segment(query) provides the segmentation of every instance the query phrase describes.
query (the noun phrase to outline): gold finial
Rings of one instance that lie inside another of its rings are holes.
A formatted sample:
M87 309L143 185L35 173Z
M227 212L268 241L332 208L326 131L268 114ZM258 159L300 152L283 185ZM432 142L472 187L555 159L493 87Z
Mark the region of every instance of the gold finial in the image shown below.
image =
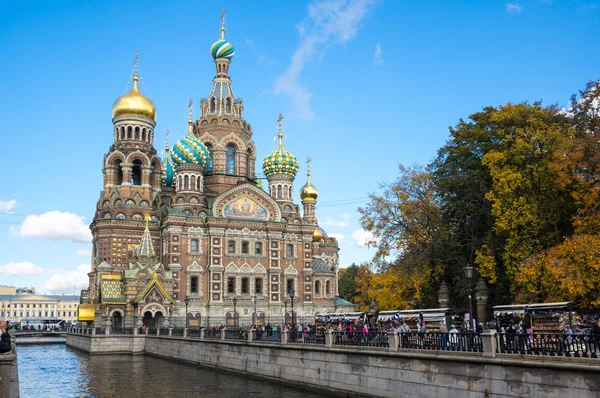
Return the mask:
M135 51L135 59L133 69L133 86L132 91L139 91L138 84L138 68L139 54L137 48Z
M146 224L146 229L148 229L149 223L149 222L151 218L149 214L146 214L145 218Z
M309 182L310 180L310 172L311 164L312 160L310 156L308 156L307 159L306 163L307 165L307 176Z
M224 9L222 10L221 19L221 39L224 40L225 34L225 15L226 13Z
M192 114L193 110L193 102L192 98L190 98L188 107L189 109L188 128L188 132L192 132L193 130L193 126L192 128L193 122Z
M278 123L278 131L279 145L282 145L282 137L283 139L282 127L283 117L281 113L280 113L277 121Z

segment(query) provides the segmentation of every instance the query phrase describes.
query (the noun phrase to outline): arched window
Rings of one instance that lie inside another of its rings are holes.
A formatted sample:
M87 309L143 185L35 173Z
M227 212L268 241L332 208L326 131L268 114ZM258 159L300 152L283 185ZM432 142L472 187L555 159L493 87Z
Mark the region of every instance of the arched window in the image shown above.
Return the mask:
M179 190L183 190L183 178L184 177L180 176L178 178L179 183L178 181L178 188Z
M142 141L146 142L146 129L144 129L146 128L142 129Z
M293 195L291 194L293 194L291 185L289 188L289 194L288 199L289 199L291 200Z
M318 281L315 281L315 294L318 295L320 294L320 281L316 280Z
M216 102L215 98L212 98L211 101L210 109L211 113L215 113L216 109Z
M184 178L184 190L189 190L189 179L188 175L185 175Z
M226 112L229 113L231 112L231 100L232 99L228 98L226 100Z
M137 160L134 160L131 172L131 181L130 181L132 185L141 185L142 167L142 163L139 159L135 159Z
M199 175L197 178L197 182L196 189L199 191L203 190L202 189L201 181L201 177Z
M208 173L212 173L213 169L213 148L211 144L207 144L205 145L209 153L209 157L207 165L206 170Z
M133 127L129 126L127 128L127 139L132 139L132 128Z
M330 294L330 283L328 280L325 284L325 294L328 295Z
M278 185L277 190L277 198L280 199L282 198L282 186L280 185Z
M116 169L116 182L115 180L116 185L121 185L123 181L123 171L121 167L121 161L122 160L118 159L114 162L114 166Z
M230 144L227 146L226 153L226 174L230 174L231 175L235 174L235 157L236 151L234 146Z
M286 256L289 257L293 257L293 244L287 244L286 249Z
M194 252L198 252L198 240L196 239L192 239L191 242L191 251Z
M124 140L125 138L125 129L122 125L120 129L121 133L121 140Z
M138 140L140 139L140 129L141 128L137 127L135 129L135 139Z

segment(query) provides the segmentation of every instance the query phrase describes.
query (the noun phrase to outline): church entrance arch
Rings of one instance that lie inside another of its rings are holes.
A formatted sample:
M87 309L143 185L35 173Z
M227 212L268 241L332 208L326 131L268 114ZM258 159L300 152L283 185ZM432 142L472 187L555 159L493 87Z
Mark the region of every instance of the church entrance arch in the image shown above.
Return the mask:
M115 330L121 330L123 327L123 319L122 315L120 311L115 311L114 313L113 311L111 322L112 320L112 325Z
M153 316L151 312L150 311L146 311L144 314L142 321L143 321L143 325L147 328L155 328L155 324Z

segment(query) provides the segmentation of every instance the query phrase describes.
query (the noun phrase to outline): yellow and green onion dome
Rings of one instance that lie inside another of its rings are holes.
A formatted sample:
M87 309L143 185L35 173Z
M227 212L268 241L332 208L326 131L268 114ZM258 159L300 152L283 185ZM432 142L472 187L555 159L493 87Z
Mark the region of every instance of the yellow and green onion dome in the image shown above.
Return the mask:
M280 133L279 138L279 143L276 149L264 158L262 166L264 174L268 177L277 174L286 174L295 177L298 171L299 165L297 158L283 147L282 142L282 136Z
M212 45L210 51L213 59L224 58L231 60L234 55L234 50L233 46L229 42L222 38L216 42Z
M116 99L112 108L112 117L114 118L120 116L140 116L145 117L154 121L156 120L156 108L152 101L140 92L138 86L138 76L136 73L133 78L134 82L131 91Z
M191 119L189 122L189 130L185 137L180 140L174 145L170 154L172 163L174 167L184 164L195 164L201 166L206 166L206 165L210 159L210 155L205 145L196 138L192 131Z

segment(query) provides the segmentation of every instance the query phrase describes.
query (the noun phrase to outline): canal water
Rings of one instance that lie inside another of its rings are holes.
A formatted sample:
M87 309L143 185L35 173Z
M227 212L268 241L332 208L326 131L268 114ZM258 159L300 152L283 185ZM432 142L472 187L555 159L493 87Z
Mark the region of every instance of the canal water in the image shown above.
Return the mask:
M125 398L146 397L155 398L176 397L227 398L231 397L258 398L284 397L289 398L326 397L326 396L303 391L276 384L261 381L203 368L171 362L143 355L101 355L91 356L69 349L63 344L49 344L47 345L17 345L19 378L21 398L58 397L88 397Z

